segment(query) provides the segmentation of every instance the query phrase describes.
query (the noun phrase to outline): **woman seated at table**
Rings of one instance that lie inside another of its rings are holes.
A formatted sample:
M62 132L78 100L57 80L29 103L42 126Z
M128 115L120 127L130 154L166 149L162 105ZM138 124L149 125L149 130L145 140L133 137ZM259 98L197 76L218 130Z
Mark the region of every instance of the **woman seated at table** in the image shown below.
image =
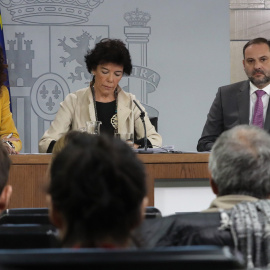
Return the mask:
M48 191L49 211L49 215L52 222L59 230L59 236L63 247L89 247L112 248L124 248L130 246L130 235L134 228L139 225L144 216L146 204L147 206L145 171L144 166L130 147L124 142L115 138L110 138L105 135L96 136L81 132L77 132L72 135L62 150L54 156L50 168L50 181Z
M130 54L124 43L120 40L114 39L105 39L97 43L94 49L88 52L85 58L86 65L88 70L93 76L90 86L69 94L61 104L60 108L55 118L50 127L44 134L39 143L39 152L51 152L56 141L69 130L76 130L86 127L86 121L102 121L101 134L106 133L113 136L116 133L131 133L135 134L135 148L144 147L144 129L142 121L140 117L141 112L133 101L135 96L122 90L118 84L122 78L124 74L131 75L132 67ZM161 136L157 133L146 113L145 120L148 147L160 147L162 144ZM145 112L145 110L137 99L136 101L139 105Z
M1 122L0 129L0 136L5 147L9 154L18 154L22 147L22 143L20 139L19 140L19 135L13 120L11 111L10 110L10 99L9 92L7 88L4 84L6 80L7 77L6 72L7 66L5 63L5 61L2 49L0 46L0 118Z

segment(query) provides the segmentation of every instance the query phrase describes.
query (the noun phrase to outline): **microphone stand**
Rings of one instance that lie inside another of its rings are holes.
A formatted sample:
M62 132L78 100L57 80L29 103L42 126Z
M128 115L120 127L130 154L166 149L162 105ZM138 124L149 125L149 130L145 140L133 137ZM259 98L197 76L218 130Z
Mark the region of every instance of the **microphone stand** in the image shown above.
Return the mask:
M139 109L141 111L140 116L141 120L143 124L144 130L144 150L138 150L138 153L142 153L147 154L153 153L153 151L151 150L147 150L147 138L146 129L144 117L145 117L145 113L134 99L133 101L135 104Z

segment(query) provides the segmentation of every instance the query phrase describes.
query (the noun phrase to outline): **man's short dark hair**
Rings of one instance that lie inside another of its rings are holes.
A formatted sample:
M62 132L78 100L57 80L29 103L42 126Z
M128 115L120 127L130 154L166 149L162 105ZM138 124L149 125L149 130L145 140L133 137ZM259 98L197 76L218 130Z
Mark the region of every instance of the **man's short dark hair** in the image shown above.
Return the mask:
M85 133L79 133L75 136L71 137L64 148L55 157L51 165L50 174L51 179L49 189L49 193L51 196L53 207L63 215L67 224L67 231L63 244L67 246L75 239L81 242L85 246L95 246L95 243L108 237L122 241L129 237L129 233L141 222L141 207L143 200L147 193L146 186L146 178L144 165L138 158L136 154L126 142L103 135L98 136Z
M268 45L270 51L270 41L264 38L260 37L258 38L256 38L251 40L244 45L243 50L243 56L245 60L245 52L246 48L254 44L264 44Z

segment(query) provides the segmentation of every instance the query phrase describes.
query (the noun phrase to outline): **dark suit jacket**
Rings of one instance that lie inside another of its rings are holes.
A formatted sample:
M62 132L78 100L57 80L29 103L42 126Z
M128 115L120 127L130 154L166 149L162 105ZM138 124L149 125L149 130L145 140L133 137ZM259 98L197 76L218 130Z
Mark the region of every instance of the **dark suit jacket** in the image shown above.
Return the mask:
M249 92L250 88L249 84L249 80L225 86L219 88L214 101L207 116L207 120L204 127L201 137L198 142L197 149L199 152L206 151L210 151L214 143L219 136L222 132L232 128L237 125L244 124L249 124L250 95ZM264 127L264 129L270 133L270 110L268 105L268 107Z

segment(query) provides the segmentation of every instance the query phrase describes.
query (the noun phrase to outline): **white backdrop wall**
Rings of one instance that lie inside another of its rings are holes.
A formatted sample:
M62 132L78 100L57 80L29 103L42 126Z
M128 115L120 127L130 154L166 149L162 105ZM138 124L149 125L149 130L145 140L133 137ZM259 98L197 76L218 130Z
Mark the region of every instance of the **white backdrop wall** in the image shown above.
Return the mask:
M73 10L74 15L64 11L64 2L72 2L64 0L59 5L59 0L55 1L36 0L33 6L33 1L25 0L20 1L10 0L0 1L8 61L10 65L9 69L14 118L23 142L23 152L38 152L37 144L44 131L49 125L59 107L59 103L67 94L82 87L89 82L90 77L85 78L83 72L81 80L77 79L73 82L69 77L71 72L76 75L75 68L83 66L77 61L82 60L83 51L67 52L59 43L65 38L64 44L75 49L78 45L74 42L81 38L84 30L94 38L89 43L89 48L93 47L95 42L102 37L120 38L128 44L131 52L133 63L141 68L146 67L150 70L147 76L154 75L148 81L141 77L122 80L121 86L126 86L127 90L135 94L147 107L149 114L159 114L159 132L163 137L163 145L174 145L177 150L195 151L197 142L205 122L207 114L219 85L229 84L230 78L229 0L102 0L98 1L88 0L89 4L98 3L87 16L81 13L81 22L78 12L87 10L82 5L87 1L75 0L77 9ZM141 12L148 13L151 17L145 26L139 26L133 30L135 34L135 43L128 43L125 28L129 24L124 18L125 13L137 10ZM55 80L60 94L58 98L49 93L45 99L40 93L45 84L48 89ZM33 59L26 69L22 59L22 55ZM55 9L45 13L47 2L51 2ZM22 44L22 54L17 52L20 41ZM61 62L61 57L68 59L65 66ZM52 107L48 106L49 97L52 97ZM15 62L15 70L11 66L11 61ZM36 10L27 9L27 4ZM156 85L151 85L151 79L155 81ZM78 58L69 61L68 57ZM27 52L26 46L31 49Z

